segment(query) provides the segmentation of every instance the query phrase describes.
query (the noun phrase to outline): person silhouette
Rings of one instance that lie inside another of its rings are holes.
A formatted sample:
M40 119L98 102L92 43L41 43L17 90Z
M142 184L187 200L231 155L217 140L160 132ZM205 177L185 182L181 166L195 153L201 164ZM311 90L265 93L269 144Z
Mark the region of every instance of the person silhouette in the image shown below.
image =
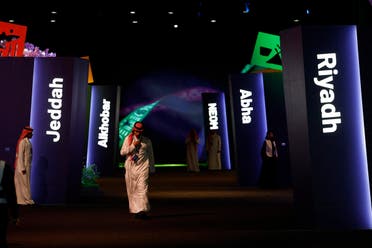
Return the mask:
M208 169L211 170L220 170L222 169L221 160L221 138L220 136L216 130L210 130L210 132L207 139L206 148L208 159L207 158L208 165Z
M198 172L200 171L198 157L198 144L200 143L200 139L196 130L195 129L191 129L186 137L185 141L186 147L186 155L187 171L192 172Z
M278 152L277 145L275 139L274 133L272 130L268 130L264 141L261 148L261 152L262 164L261 173L260 177L259 182L260 187L265 188L275 188L277 185L277 174Z

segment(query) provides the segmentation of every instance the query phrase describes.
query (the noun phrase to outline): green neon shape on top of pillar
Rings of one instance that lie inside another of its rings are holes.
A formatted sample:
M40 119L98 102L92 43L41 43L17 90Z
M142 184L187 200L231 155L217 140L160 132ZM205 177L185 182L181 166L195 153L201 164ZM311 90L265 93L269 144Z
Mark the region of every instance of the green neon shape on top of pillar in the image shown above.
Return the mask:
M280 41L280 36L261 32L258 33L250 64L246 65L242 70L241 73L246 73L250 71L253 67L257 66L263 68L277 70L282 70L281 56Z

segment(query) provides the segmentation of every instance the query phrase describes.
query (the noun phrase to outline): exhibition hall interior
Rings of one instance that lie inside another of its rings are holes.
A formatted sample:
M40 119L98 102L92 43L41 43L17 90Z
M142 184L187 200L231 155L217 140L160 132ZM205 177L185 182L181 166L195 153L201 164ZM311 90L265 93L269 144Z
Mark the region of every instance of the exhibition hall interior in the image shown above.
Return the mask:
M35 206L20 206L20 225L9 225L8 236L9 248L58 247L188 247L192 245L232 247L266 247L274 242L287 247L327 247L331 244L341 247L361 247L372 242L371 172L372 146L372 95L370 65L372 34L372 1L268 0L168 0L95 1L74 3L59 1L25 3L4 3L0 9L0 105L0 114L6 118L0 125L0 159L11 165L15 164L16 144L22 128L29 125L33 128L30 188ZM120 154L123 143L138 120L144 124L144 135L151 139L155 164L149 175L148 194L151 207L148 220L137 219L129 212L125 162L128 157ZM274 131L277 157L269 188L262 184L265 163L263 146L268 131ZM198 170L189 169L186 140L191 130L195 130L199 139L196 147ZM221 141L218 153L221 165L212 168L209 154L210 136L216 132Z
M245 0L223 1L150 1L143 0L104 4L99 2L79 5L67 4L61 0L46 4L34 2L32 8L27 5L14 6L10 3L5 3L10 6L1 8L0 13L3 21L27 26L26 42L30 43L42 50L54 54L58 57L78 57L89 56L94 84L110 84L121 85L123 107L130 108L129 104L136 105L186 89L185 94L192 92L192 87L196 86L209 87L213 90L226 90L229 75L241 73L245 66L250 63L258 34L260 32L276 35L282 30L301 24L356 24L365 25L371 22L370 3L366 1L353 1L343 4L333 1L304 0L298 1ZM189 128L186 126L180 135L185 136ZM133 95L133 89L137 95L134 99L126 94ZM154 96L147 96L148 92L153 92ZM122 116L126 114L124 109L121 109ZM179 105L179 108L184 109L186 105ZM177 83L170 83L175 81L174 76L178 79Z

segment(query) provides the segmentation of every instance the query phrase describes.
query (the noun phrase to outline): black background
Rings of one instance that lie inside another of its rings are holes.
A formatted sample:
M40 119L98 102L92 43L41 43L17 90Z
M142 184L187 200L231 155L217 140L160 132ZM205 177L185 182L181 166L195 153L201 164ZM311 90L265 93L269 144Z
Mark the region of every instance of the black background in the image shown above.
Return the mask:
M90 56L95 83L116 83L123 84L144 71L166 66L184 67L213 73L217 70L228 73L238 72L250 61L253 47L258 31L277 34L282 30L298 24L348 24L369 25L372 21L372 7L368 0L347 1L343 2L339 1L301 0L297 1L285 0L248 0L199 1L191 0L167 1L163 0L153 1L135 0L137 1L112 1L86 2L52 1L48 3L36 1L25 4L15 3L3 3L0 12L0 22L14 19L16 24L26 25L28 29L26 41L38 46L43 50L48 48L59 56ZM251 10L248 14L243 13L246 2ZM50 10L57 10L56 16L50 15ZM171 27L175 22L180 25L178 29ZM168 10L174 10L174 15L167 15ZM137 11L135 15L128 14L133 9ZM56 19L56 23L48 22L52 17ZM209 23L212 18L216 19L217 23ZM136 24L130 23L134 19L140 22ZM294 23L293 19L300 19L299 23ZM308 15L305 10L311 10Z

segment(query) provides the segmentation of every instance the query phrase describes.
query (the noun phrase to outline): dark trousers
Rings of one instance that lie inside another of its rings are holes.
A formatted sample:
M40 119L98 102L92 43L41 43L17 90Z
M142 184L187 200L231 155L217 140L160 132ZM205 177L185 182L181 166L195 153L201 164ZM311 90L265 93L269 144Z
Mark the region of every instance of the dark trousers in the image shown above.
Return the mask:
M263 160L260 177L259 182L259 186L262 188L275 188L278 186L277 183L277 158L272 158L268 157Z
M7 234L9 219L8 208L7 204L0 204L0 246L1 248L5 248L8 247L7 244Z

